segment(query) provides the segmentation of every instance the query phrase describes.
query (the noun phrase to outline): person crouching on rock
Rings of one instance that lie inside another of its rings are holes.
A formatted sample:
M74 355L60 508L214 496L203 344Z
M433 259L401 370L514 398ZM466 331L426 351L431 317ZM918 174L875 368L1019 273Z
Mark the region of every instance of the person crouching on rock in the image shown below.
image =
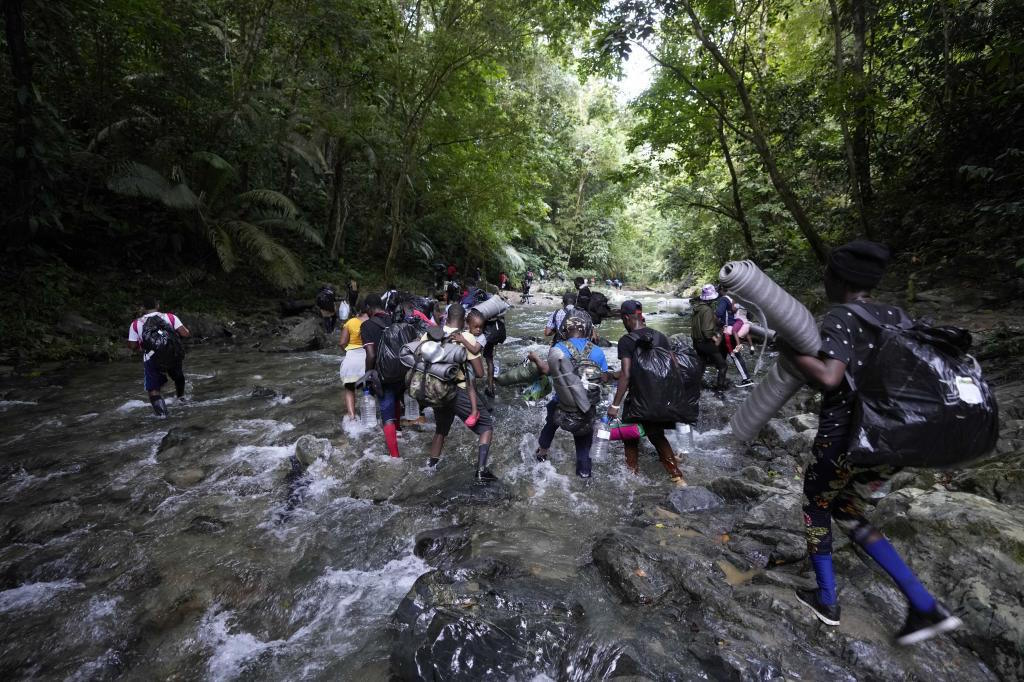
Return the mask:
M817 583L817 590L797 590L796 597L823 623L837 627L841 621L832 562L832 519L894 580L910 604L906 623L896 636L897 644L910 645L959 627L962 623L928 592L885 536L864 517L870 495L900 470L897 466L879 465L864 467L852 466L846 454L857 396L846 377L848 373L856 386L860 369L871 363L878 333L859 322L842 304L858 303L882 320L899 319L900 309L869 301L870 291L878 284L888 263L889 249L880 243L858 240L832 250L824 275L826 294L835 305L824 317L821 329L822 348L818 357L798 354L784 342L780 348L812 386L823 390L819 426L812 450L815 459L804 470L804 518L809 552Z

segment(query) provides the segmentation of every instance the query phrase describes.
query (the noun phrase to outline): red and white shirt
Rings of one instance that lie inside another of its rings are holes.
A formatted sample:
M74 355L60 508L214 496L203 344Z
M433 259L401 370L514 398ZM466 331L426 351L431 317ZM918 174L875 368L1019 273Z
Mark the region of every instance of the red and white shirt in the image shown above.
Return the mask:
M129 343L133 343L141 347L142 338L141 335L146 319L157 314L161 317L176 331L183 326L182 322L172 313L163 313L154 311L134 320L130 327L128 338ZM143 354L143 361L149 360L154 352L150 351Z

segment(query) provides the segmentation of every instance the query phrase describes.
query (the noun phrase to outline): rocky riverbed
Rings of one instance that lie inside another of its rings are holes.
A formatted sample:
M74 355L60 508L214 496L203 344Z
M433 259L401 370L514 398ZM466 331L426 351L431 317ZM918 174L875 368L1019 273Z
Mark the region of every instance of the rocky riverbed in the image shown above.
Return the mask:
M0 523L5 541L0 550L0 670L6 679L61 678L574 680L831 679L1011 680L1024 678L1024 531L1022 465L1024 382L1002 376L997 386L1004 426L998 459L960 472L902 472L879 497L872 515L928 586L966 621L964 629L907 650L890 643L904 616L903 600L884 574L839 535L836 557L844 624L824 627L793 599L793 587L813 584L802 535L800 474L815 425L813 394L804 391L753 445L740 445L728 437L726 421L746 393L705 394L695 448L683 464L690 487L673 489L649 447L641 451L641 477L627 475L616 445L588 483L574 478L570 438L560 433L547 463L532 459L544 414L504 388L494 406L498 422L491 460L501 482L480 488L471 483L475 440L457 424L437 472L424 467L430 427L404 429L401 461L388 458L378 435L339 421L341 405L332 339L322 339L325 350L209 345L190 354L187 369L193 397L163 421L150 417L135 363L86 366L10 381L0 390ZM509 341L497 355L505 366L524 358L550 309L523 305L513 312ZM652 323L670 333L688 328L683 317L651 315Z

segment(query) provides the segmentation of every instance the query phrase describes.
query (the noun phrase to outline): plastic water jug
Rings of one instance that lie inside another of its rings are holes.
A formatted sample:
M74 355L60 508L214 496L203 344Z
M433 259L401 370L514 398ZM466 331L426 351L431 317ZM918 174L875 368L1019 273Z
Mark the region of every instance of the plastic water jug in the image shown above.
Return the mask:
M372 427L376 425L376 411L377 407L375 398L368 389L364 389L363 395L361 396L359 405L360 411L360 420L363 425Z
M608 423L608 418L605 417L596 425L591 457L596 460L601 460L605 458L608 451L611 434L611 430Z
M684 454L689 454L695 451L695 446L693 432L691 425L684 423L677 423L676 427L677 445L680 452Z

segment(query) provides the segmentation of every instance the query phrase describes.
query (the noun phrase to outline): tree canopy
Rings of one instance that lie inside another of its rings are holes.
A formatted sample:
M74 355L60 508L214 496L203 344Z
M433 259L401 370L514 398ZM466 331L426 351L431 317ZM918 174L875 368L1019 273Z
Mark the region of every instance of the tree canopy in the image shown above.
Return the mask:
M541 267L650 281L711 273L728 258L751 257L763 264L799 270L824 259L829 246L858 235L884 239L908 253L939 243L958 255L990 255L993 242L1002 245L997 270L1010 277L1021 268L1022 232L1024 6L1011 0L871 3L866 0L584 0L294 0L194 0L172 3L153 0L4 0L0 93L0 168L6 259L59 258L76 268L99 263L147 262L156 251L163 266L257 275L285 291L302 286L308 269L342 268L388 279L424 272L438 259L495 274ZM625 59L650 59L653 78L640 97L625 103L615 83Z

